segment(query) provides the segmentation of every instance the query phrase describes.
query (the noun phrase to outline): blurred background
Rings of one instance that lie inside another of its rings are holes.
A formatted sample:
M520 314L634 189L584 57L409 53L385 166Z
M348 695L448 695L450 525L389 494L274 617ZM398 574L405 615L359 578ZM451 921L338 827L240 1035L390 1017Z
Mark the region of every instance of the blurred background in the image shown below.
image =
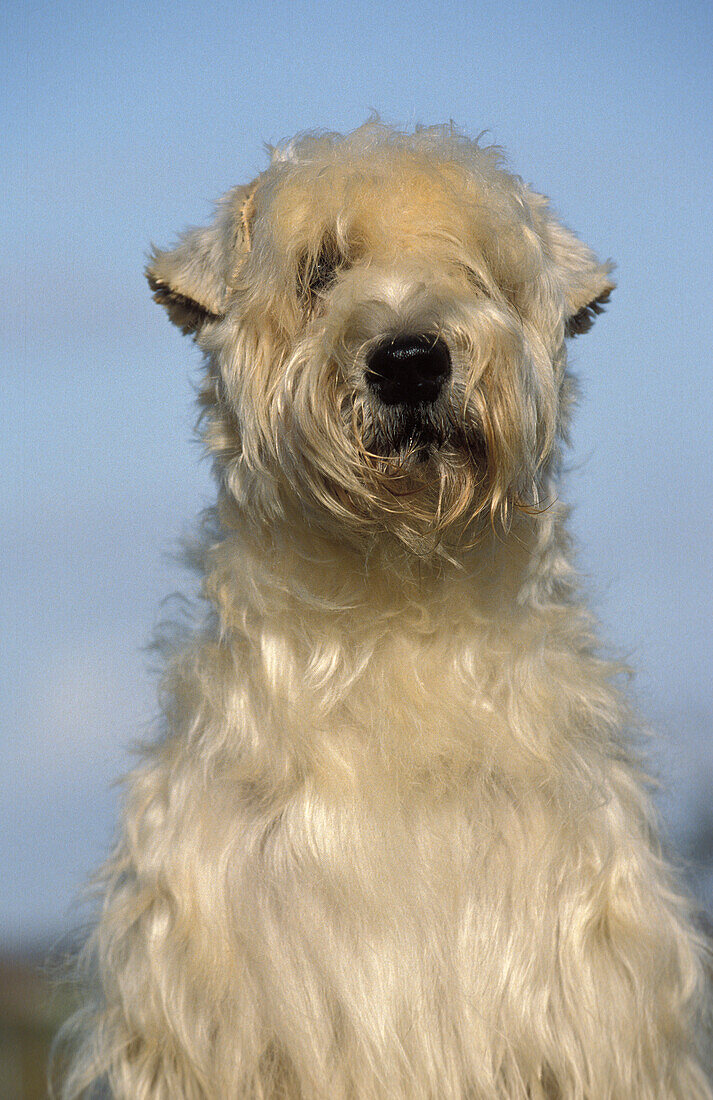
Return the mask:
M4 1L0 17L6 138L0 151L6 195L0 214L4 322L0 354L2 522L0 526L0 761L0 1097L42 1097L46 1043L67 1005L67 993L51 994L44 963L62 954L84 914L73 902L111 843L119 796L113 780L130 766L129 745L146 731L154 711L154 686L144 646L168 593L191 585L173 559L178 540L212 496L207 464L193 438L193 388L200 368L197 352L153 304L141 271L150 242L168 246L180 229L209 219L212 199L265 166L264 146L308 128L351 129L373 111L402 126L449 120L506 148L517 171L551 197L560 216L602 256L616 259L618 286L606 314L571 349L583 390L563 496L576 502L574 527L592 599L613 647L637 669L634 687L640 708L659 736L651 743L651 766L662 782L660 804L670 839L703 906L713 907L713 588L711 573L713 490L711 257L713 253L713 6L706 0L674 6L655 0L525 2L272 0L118 3Z

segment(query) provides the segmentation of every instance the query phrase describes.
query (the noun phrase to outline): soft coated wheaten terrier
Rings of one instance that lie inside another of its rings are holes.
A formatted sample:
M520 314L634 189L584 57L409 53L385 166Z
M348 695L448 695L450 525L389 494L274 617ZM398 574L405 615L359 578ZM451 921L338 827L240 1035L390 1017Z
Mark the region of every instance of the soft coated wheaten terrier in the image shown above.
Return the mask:
M174 250L154 253L147 274L156 299L206 354L201 418L220 490L195 557L203 573L204 615L196 632L170 642L163 688L164 730L128 780L123 833L101 876L102 912L84 957L96 979L97 997L76 1023L77 1045L63 1095L108 1095L130 1100L297 1100L635 1100L711 1098L703 1071L704 949L659 846L645 779L628 747L632 720L617 685L621 670L601 655L592 618L581 602L556 476L575 389L566 369L566 338L587 330L612 290L611 270L555 219L546 201L505 169L498 149L479 146L447 126L399 133L373 120L350 135L308 134L274 150L266 172L221 200L213 226L187 232Z

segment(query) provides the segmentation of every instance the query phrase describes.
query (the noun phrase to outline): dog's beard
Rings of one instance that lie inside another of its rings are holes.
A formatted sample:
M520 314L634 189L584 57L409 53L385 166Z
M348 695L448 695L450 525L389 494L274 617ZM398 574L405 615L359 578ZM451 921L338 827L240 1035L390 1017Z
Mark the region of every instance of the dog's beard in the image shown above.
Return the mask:
M363 452L384 465L396 468L403 474L410 472L418 479L420 474L429 477L424 468L427 464L432 472L443 466L471 467L480 482L485 478L487 459L483 434L477 425L466 426L445 402L410 405L383 405L375 402L366 412L358 430L359 445Z
M485 441L478 424L466 425L447 401L410 405L386 405L376 401L359 402L353 409L352 428L360 463L359 477L364 495L354 501L360 511L366 504L372 517L387 521L398 537L412 548L428 550L439 544L465 541L479 528L478 520L490 509L489 476Z
M433 403L423 403L415 405L383 405L371 408L366 428L362 433L363 443L368 450L383 457L398 456L404 462L413 459L422 461L436 454L452 434L452 427L442 409Z

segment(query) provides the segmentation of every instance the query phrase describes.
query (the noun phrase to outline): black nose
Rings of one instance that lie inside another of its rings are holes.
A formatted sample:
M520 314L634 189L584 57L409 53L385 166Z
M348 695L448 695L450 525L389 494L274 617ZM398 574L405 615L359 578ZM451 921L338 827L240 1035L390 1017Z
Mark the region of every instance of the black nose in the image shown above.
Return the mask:
M443 384L450 372L450 354L444 341L433 334L419 334L395 337L376 346L367 357L366 380L384 404L412 404L429 403L436 400Z

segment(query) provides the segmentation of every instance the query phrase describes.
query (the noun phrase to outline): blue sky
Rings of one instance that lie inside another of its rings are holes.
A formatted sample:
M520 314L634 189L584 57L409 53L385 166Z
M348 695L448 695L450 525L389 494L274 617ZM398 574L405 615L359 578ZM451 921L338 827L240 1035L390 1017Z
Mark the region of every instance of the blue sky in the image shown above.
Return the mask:
M636 690L644 712L667 736L653 747L655 765L670 792L662 802L672 830L683 844L692 813L713 812L713 585L711 581L713 281L713 7L707 3L483 3L302 3L16 3L6 0L0 18L4 51L5 140L0 154L6 199L0 210L5 326L0 352L2 524L0 528L0 692L0 852L5 880L0 899L0 944L58 934L75 919L67 906L111 840L118 796L111 782L127 765L126 746L143 732L153 712L153 685L143 647L160 612L159 600L187 582L169 556L201 506L211 499L209 471L191 434L198 355L152 303L141 272L149 244L168 244L182 227L207 220L212 200L265 165L263 145L312 127L352 129L374 108L388 121L405 125L449 120L504 145L516 170L551 198L561 215L600 255L616 259L619 285L608 311L572 350L583 391L564 496L572 500L581 562L607 635L637 668Z

